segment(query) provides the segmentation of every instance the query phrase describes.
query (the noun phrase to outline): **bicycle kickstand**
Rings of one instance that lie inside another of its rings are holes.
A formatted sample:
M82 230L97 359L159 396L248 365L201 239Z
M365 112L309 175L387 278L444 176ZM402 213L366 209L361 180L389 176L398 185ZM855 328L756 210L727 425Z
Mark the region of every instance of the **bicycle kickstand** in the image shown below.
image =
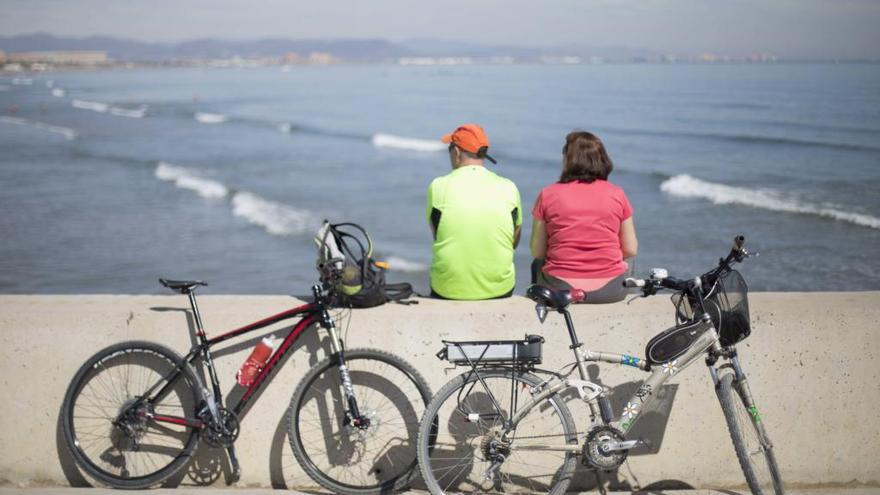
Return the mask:
M234 445L227 446L227 451L231 466L232 470L231 476L227 483L229 485L236 483L240 479L241 475L241 469L235 452Z

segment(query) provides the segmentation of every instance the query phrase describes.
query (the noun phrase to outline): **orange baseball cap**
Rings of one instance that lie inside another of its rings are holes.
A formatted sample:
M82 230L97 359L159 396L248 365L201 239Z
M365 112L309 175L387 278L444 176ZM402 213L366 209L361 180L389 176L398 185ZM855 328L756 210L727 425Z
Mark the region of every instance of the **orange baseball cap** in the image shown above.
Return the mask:
M497 161L487 154L489 145L489 140L484 130L478 124L468 123L460 126L453 132L442 137L441 141L445 143L451 143L464 150L475 154L480 158L485 158L494 164Z

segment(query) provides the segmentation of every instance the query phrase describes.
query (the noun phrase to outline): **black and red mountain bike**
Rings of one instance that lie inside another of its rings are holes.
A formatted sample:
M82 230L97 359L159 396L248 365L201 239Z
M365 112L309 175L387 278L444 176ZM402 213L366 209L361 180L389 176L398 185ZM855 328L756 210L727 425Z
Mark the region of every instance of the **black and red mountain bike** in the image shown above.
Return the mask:
M63 437L79 467L97 481L115 488L145 488L162 482L186 466L200 440L216 447L226 447L236 480L241 471L233 449L240 430L239 416L301 334L317 323L329 333L331 348L329 356L309 369L292 395L288 413L288 435L294 455L306 473L327 489L346 494L376 494L405 488L415 474L418 421L432 395L425 381L412 366L399 357L377 349L346 349L330 312L332 293L315 284L312 288L313 301L212 338L207 338L193 291L205 282L160 280L164 286L189 297L198 341L184 358L164 345L134 340L109 346L88 359L75 375L64 398L62 414ZM213 346L279 322L299 317L236 405L225 408L211 350ZM206 367L210 383L204 384L196 368Z

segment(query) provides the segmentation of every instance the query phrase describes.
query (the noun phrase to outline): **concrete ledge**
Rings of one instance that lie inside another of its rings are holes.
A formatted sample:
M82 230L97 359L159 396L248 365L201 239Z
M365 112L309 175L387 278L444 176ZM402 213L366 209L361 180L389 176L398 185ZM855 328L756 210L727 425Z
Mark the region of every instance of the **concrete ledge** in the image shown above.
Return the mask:
M117 494L120 492L109 489L95 488L87 489L73 488L42 487L38 488L0 488L0 495L104 495ZM707 490L650 490L630 492L607 492L607 495L740 495L750 495L749 491ZM880 488L866 487L857 488L835 488L788 490L786 495L880 495ZM161 495L239 495L245 491L241 489L199 488L188 489L182 488L175 489L159 489L151 490L150 494ZM246 493L253 495L271 495L279 493L270 489L248 488ZM412 495L429 493L426 491L413 490L405 493ZM288 495L303 495L303 492L293 491L288 491ZM570 495L575 495L579 492L569 492Z
M880 364L877 359L880 312L880 292L853 293L761 293L751 295L753 334L741 347L743 362L773 441L785 481L791 487L853 482L877 486L880 478L880 423L875 412L880 408ZM0 482L17 486L86 483L57 441L57 416L66 387L78 367L97 350L117 341L139 339L158 341L184 354L190 346L187 304L182 296L0 296L0 467ZM545 335L545 364L549 369L572 361L563 322L553 313L543 327L535 320L532 303L521 297L476 303L424 300L417 306L391 305L353 312L347 338L348 347L380 347L405 357L424 374L435 391L460 370L448 369L433 356L443 339L518 338L527 332ZM744 484L708 374L695 364L672 381L671 411L662 420L658 455L633 455L617 476L617 486L639 486L740 487ZM309 330L297 344L295 351L245 417L238 447L244 474L238 486L261 487L308 487L313 484L299 469L287 444L285 412L294 387L307 368L325 354L322 331ZM656 297L629 305L579 306L572 311L580 336L591 349L641 354L648 339L672 323L672 307L665 297ZM298 301L286 296L204 296L199 301L209 334L216 334L293 306ZM644 376L638 370L605 365L592 369L596 379L620 392L613 399L633 390ZM223 385L232 387L234 373L263 331L218 353L217 364ZM576 482L583 490L596 481L584 470ZM581 403L571 402L579 426L584 425ZM214 462L209 450L202 461ZM195 484L186 477L181 485Z

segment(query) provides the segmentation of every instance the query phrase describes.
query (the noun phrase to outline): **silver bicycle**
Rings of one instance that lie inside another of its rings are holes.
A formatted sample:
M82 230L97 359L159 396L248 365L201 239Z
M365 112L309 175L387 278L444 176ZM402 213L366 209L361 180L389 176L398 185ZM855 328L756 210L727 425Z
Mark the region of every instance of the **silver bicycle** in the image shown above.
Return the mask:
M627 433L653 403L664 383L701 357L705 357L746 482L754 495L783 495L783 486L764 421L754 401L735 346L750 334L746 281L732 266L749 256L742 236L738 236L729 255L713 270L687 281L667 276L666 270L654 269L649 279L627 279L626 283L646 297L664 289L671 290L678 324L654 337L647 345L645 358L607 352L590 351L579 341L567 306L584 298L583 291L557 291L532 285L527 296L536 302L537 315L542 323L551 309L564 316L576 362L556 373L536 368L541 362L543 337L533 336L517 341L446 342L438 357L469 369L446 384L429 403L420 425L417 453L423 478L432 494L456 492L565 493L579 461L592 470L613 471L624 462L629 451L643 445L639 438L628 438ZM612 411L606 387L589 381L586 363L603 362L635 367L650 374L620 412ZM585 432L579 433L562 394L572 389L588 407L591 420Z

